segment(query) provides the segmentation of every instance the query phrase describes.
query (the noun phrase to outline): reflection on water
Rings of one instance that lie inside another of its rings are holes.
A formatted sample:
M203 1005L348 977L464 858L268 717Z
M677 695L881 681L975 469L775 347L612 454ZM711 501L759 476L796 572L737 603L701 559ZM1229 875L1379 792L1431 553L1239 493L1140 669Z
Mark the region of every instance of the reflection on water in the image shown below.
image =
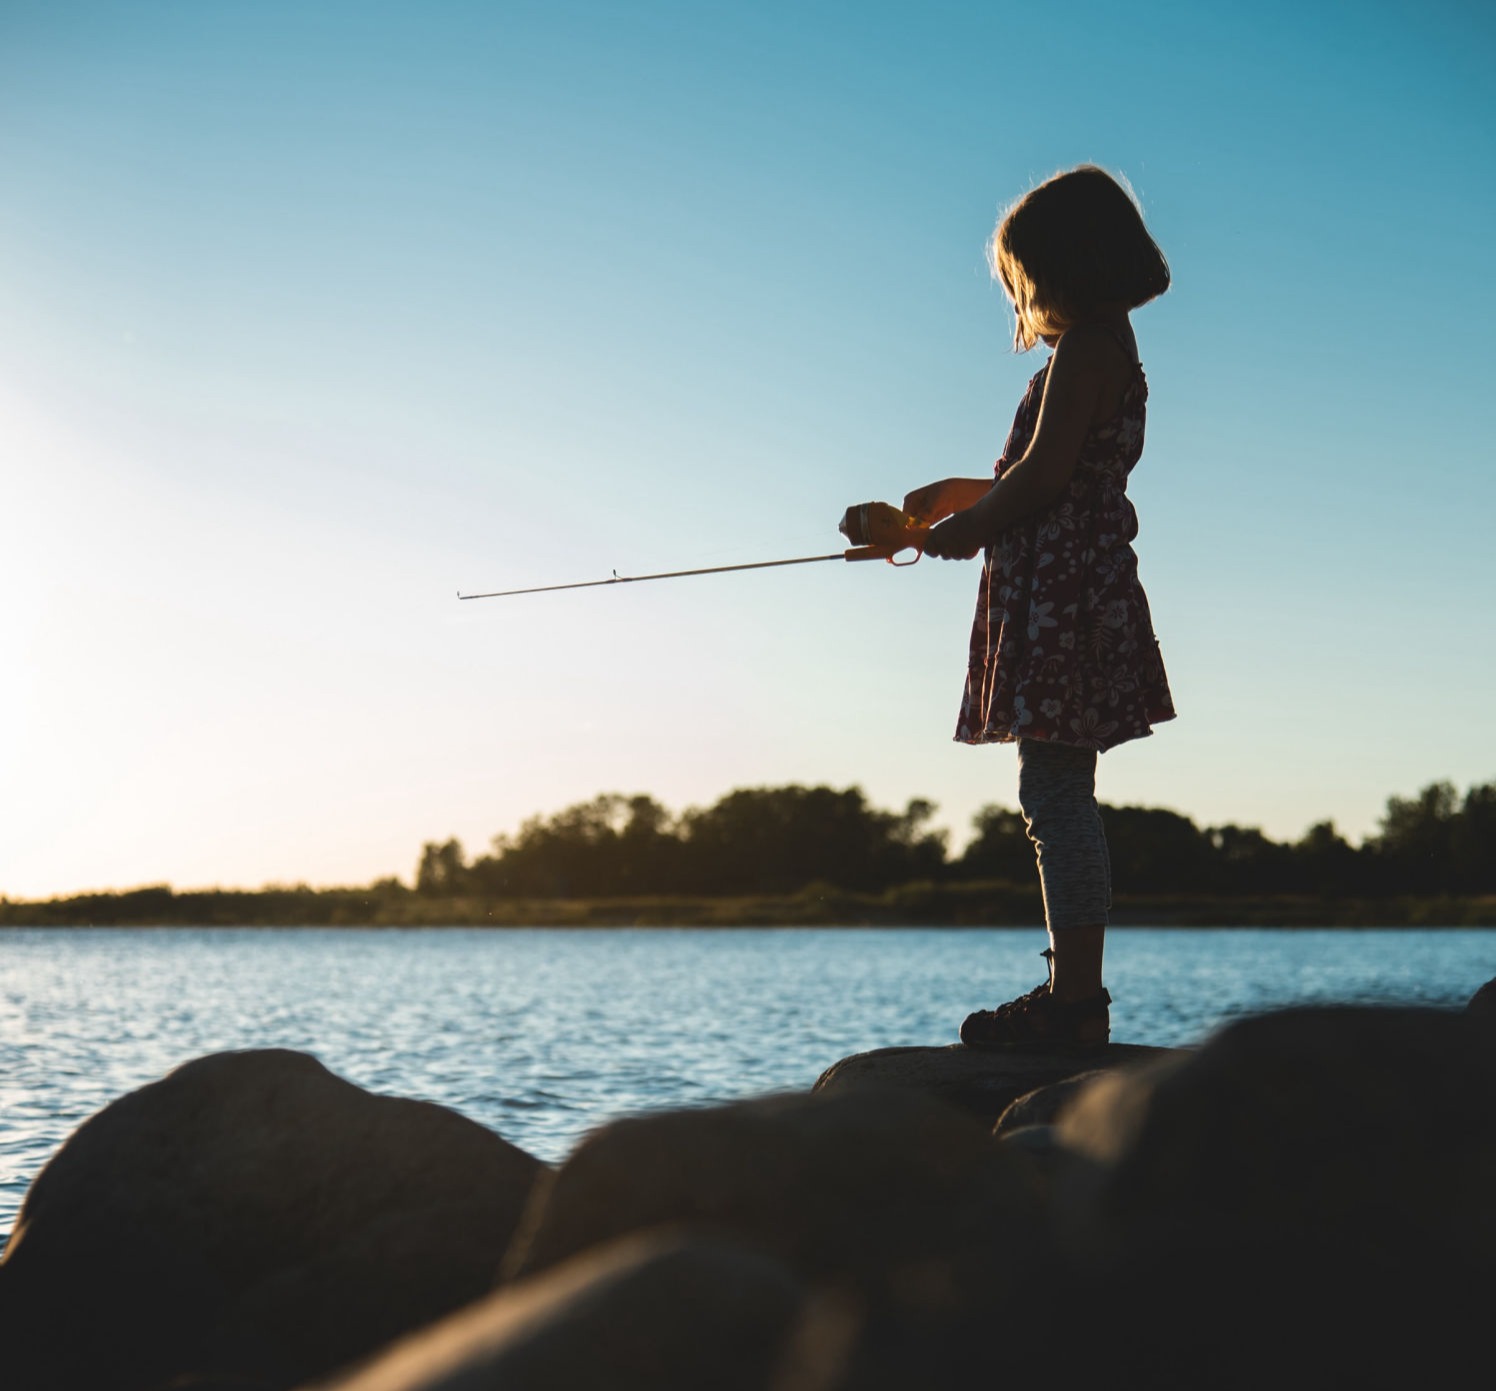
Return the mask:
M40 1166L77 1124L112 1099L193 1057L226 1049L275 1046L311 1051L336 1072L372 1090L433 1100L462 1112L544 1159L557 1160L590 1126L622 1114L808 1087L826 1066L850 1053L891 1045L951 1043L964 1012L1016 995L1044 977L1039 931L864 930L31 930L0 930L0 1234L8 1232L21 1197ZM1114 997L1113 1038L1169 1046L1196 1042L1228 1018L1299 1001L1461 1005L1496 971L1496 932L1466 931L1196 931L1124 929L1108 940L1107 980Z

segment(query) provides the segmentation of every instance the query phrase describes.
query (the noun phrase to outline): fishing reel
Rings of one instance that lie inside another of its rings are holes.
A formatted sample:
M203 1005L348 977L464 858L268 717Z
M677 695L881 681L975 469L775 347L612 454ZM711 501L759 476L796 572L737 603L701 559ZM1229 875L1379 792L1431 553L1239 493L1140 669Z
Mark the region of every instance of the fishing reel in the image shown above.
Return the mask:
M845 553L846 560L886 559L891 565L904 566L916 563L922 554L925 540L930 528L917 522L899 509L886 502L871 502L852 506L846 510L838 529L853 545ZM912 560L898 561L893 558L900 551L913 548L916 553Z

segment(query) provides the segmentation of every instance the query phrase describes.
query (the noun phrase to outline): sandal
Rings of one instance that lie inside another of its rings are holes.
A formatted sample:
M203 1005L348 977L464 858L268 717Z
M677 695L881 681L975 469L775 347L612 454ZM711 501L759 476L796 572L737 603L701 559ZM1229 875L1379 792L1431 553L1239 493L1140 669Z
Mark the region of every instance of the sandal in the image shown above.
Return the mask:
M1050 969L1050 980L996 1009L978 1011L968 1016L960 1027L960 1041L968 1047L1039 1051L1080 1051L1101 1048L1109 1041L1109 993L1104 989L1089 999L1071 1002L1058 1001L1052 996L1053 954L1050 950L1042 952Z

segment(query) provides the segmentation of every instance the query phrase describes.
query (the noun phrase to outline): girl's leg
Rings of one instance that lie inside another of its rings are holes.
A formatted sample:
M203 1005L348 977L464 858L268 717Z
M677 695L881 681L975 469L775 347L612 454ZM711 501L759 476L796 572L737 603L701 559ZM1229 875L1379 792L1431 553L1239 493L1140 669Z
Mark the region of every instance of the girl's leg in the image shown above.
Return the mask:
M1095 792L1096 751L1039 740L1019 740L1019 803L1036 852L1051 946L1051 993L1057 1002L1092 1000L1102 993L1102 966L1105 928L1110 905L1110 861Z
M1094 999L1104 988L1102 969L1105 925L1063 929L1058 934L1051 928L1051 992L1058 1001L1067 1002Z
M959 1036L967 1046L1052 1051L1099 1048L1109 1041L1109 995L1102 985L1102 955L1110 895L1109 857L1094 792L1096 753L1044 741L1019 740L1019 801L1036 851L1050 937L1050 981L994 1010L979 1010L964 1020Z

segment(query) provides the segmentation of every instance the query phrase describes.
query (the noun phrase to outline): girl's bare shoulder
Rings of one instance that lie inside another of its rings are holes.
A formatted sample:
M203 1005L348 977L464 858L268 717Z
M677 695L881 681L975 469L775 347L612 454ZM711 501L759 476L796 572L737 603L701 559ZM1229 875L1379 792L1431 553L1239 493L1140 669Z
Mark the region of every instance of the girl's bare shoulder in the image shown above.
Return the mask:
M1087 321L1069 328L1055 345L1050 374L1051 382L1063 382L1075 401L1095 425L1109 420L1115 413L1139 366L1135 341L1129 324L1124 316L1120 322L1109 319Z

